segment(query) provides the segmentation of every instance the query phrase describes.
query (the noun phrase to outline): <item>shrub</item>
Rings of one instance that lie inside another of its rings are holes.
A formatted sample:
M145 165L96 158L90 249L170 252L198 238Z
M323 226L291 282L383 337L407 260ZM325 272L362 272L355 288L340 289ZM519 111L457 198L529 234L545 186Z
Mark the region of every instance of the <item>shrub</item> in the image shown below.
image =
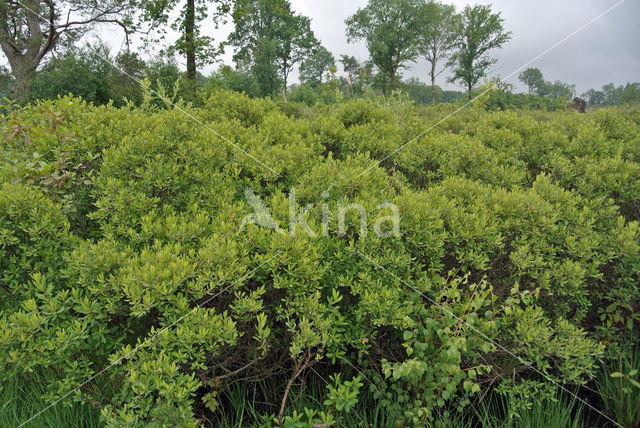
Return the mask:
M96 406L107 425L194 426L206 420L221 424L228 419L233 393L253 402L249 424L344 424L350 411L370 401L397 425L418 426L440 423L488 393L502 393L509 401L509 413L527 417L536 401L553 399L557 383L569 388L592 384L606 350L624 340L637 345L640 296L637 286L640 271L637 172L637 113L631 109L578 116L567 112L486 112L479 104L430 129L457 106L414 107L401 93L383 101L373 98L311 108L302 115L286 115L275 102L215 89L198 109L181 103L180 108L91 106L71 97L16 109L3 120L0 204L2 312L0 316L0 368L7 383L48 372L46 400L64 396ZM300 405L305 388L324 379L328 385L313 385L319 399ZM376 226L388 232L387 238L374 233ZM396 212L400 220L396 229L390 214ZM253 210L270 212L267 221Z

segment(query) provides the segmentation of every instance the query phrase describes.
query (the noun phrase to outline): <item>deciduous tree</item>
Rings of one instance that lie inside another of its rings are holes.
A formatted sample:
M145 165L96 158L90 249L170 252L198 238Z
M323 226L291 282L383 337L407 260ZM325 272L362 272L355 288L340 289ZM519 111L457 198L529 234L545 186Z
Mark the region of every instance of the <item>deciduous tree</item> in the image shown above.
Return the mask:
M445 4L435 1L430 1L422 6L420 16L422 20L418 39L420 54L429 62L430 66L429 74L431 82L431 94L432 102L435 103L436 97L435 79L447 68L443 67L438 69L437 65L449 56L460 34L460 16L456 14L455 6Z
M240 0L235 3L232 15L236 30L229 36L229 44L236 48L234 59L237 63L253 65L260 64L259 68L261 72L267 72L266 66L275 66L280 76L283 97L286 101L286 91L289 75L293 68L305 59L319 43L310 27L310 19L294 12L288 0ZM273 78L273 72L268 72ZM268 56L269 62L265 60Z
M170 47L170 51L175 51L184 56L186 61L187 78L193 85L197 77L197 69L212 62L223 50L223 44L217 44L211 36L203 35L201 29L202 23L206 21L217 27L223 18L230 12L231 4L230 0L189 0L185 2L178 0L142 0L142 21L151 26L153 33L164 36L167 24L180 34L178 40ZM180 12L176 18L172 19L180 7ZM150 40L154 42L159 40Z
M519 79L528 89L529 94L537 93L544 83L544 77L542 72L537 68L528 68L519 74Z
M395 87L399 79L399 72L409 62L415 61L419 54L417 41L421 23L419 11L421 3L417 0L369 0L367 6L360 9L345 21L347 28L346 32L349 42L364 40L367 46L371 60L382 74L386 92Z
M300 78L301 82L311 84L312 86L316 86L320 84L325 75L331 68L335 68L335 58L326 48L320 45L304 60L300 66Z
M478 5L472 7L467 5L462 13L462 31L456 43L456 49L452 56L450 62L453 67L453 75L450 79L451 82L461 82L467 90L469 98L470 92L480 79L486 75L489 66L498 61L488 55L489 51L499 48L511 38L511 33L506 31L503 26L503 20L499 13L492 14L490 6Z
M112 24L120 26L128 37L133 27L131 17L135 4L134 0L28 0L15 1L0 0L0 45L15 78L14 95L18 98L23 97L37 68L49 53L65 38L74 38L95 24Z

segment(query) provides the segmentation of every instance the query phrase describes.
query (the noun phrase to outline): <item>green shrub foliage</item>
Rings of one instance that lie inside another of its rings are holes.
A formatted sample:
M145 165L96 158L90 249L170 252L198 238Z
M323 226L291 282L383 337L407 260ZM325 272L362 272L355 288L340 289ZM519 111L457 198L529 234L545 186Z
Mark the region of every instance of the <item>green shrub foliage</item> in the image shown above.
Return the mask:
M362 99L309 109L304 115L286 115L276 103L216 89L200 108L159 109L87 105L76 97L44 102L8 112L2 119L3 144L0 159L0 370L3 380L20 380L47 372L46 400L82 400L100 409L106 426L191 426L220 419L228 390L252 391L245 399L263 403L263 419L275 424L336 424L358 401L359 393L367 387L401 426L424 426L445 408L466 406L490 388L509 397L513 413L530 408L534 399L553 399L558 384L570 389L592 383L606 353L618 343L637 341L640 291L640 112L636 109L607 108L583 115L565 111L487 111L483 105L472 105L437 126L436 122L457 106L415 107L398 93L385 100ZM295 409L295 392L312 379L327 379L319 409ZM273 229L245 221L253 211L246 189L272 214ZM373 232L374 224L391 231L390 204L398 208L399 228L387 238ZM347 209L340 224L339 209L357 202L367 213L365 225L357 209ZM291 198L298 204L298 222L289 228Z

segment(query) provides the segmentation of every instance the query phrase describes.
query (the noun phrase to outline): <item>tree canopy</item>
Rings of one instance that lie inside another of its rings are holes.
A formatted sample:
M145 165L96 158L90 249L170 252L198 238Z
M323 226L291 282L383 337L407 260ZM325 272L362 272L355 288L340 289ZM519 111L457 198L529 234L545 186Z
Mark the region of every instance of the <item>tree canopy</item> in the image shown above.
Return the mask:
M235 49L234 59L241 69L249 65L258 75L269 78L264 81L264 93L273 86L281 86L283 95L286 100L286 89L289 75L293 68L304 60L318 46L318 42L310 26L310 18L294 12L288 0L240 0L235 3L232 15L235 28L228 41ZM281 82L276 82L276 72L279 74L278 78ZM277 72L271 70L275 67ZM263 79L259 79L262 85Z
M164 35L167 25L179 33L179 37L168 50L170 55L173 50L186 58L187 78L194 83L197 75L197 68L211 63L223 50L222 43L216 44L212 36L202 34L201 26L204 21L217 27L220 20L230 12L231 0L142 0L140 6L142 10L141 21L151 27L152 33ZM158 40L148 39L153 43Z
M316 86L320 84L327 73L328 72L336 67L334 55L321 45L316 48L313 51L300 65L300 78L301 82L311 84L312 86Z
M511 33L506 31L503 26L503 20L499 13L492 13L490 6L477 5L475 6L466 6L461 15L462 23L462 30L456 43L456 47L450 61L452 68L453 75L450 79L451 82L460 82L466 89L469 94L473 88L487 73L489 67L498 61L489 55L489 51L499 48L511 38Z
M11 1L1 0L0 5L0 46L7 59L15 79L14 91L17 97L24 95L37 68L46 56L61 42L76 40L89 27L96 24L112 24L122 27L127 38L134 25L132 19L136 4L135 0L33 0Z
M544 82L544 77L541 71L537 68L528 68L519 74L519 79L527 88L529 94L536 93L542 86Z
M431 94L433 103L436 97L435 79L447 68L443 67L438 68L438 64L447 59L455 45L461 30L460 16L456 14L455 6L441 3L436 1L430 1L422 6L420 17L422 20L420 27L420 32L418 38L418 45L421 56L425 58L430 64L429 74L432 88Z
M345 21L347 26L346 33L349 42L364 40L367 46L372 63L379 69L382 74L384 87L387 92L396 86L399 78L399 71L406 67L407 63L414 61L419 55L417 43L421 23L420 16L420 8L421 2L417 0L369 0L367 6L360 9Z

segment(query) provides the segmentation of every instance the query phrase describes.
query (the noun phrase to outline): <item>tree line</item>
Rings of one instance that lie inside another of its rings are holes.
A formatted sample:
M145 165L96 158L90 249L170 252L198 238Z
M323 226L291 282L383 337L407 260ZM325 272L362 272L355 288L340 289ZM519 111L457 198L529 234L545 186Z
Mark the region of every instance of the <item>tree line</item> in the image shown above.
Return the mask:
M27 0L19 2L0 0L0 44L10 67L0 71L0 93L21 103L71 92L95 103L141 101L142 91L139 82L145 78L154 89L162 88L192 101L210 86L221 86L259 97L278 95L308 104L331 101L337 92L351 98L371 91L388 95L398 88L420 103L455 101L465 97L461 91L444 91L436 84L440 75L448 69L448 82L459 84L469 98L497 60L490 54L512 38L500 15L484 5L467 6L460 12L452 5L433 0L371 0L346 20L346 37L349 42L364 42L370 56L362 63L352 56L342 55L337 59L322 45L312 30L310 18L294 11L289 0L147 0L107 1L87 0L47 1ZM520 75L531 95L555 99L570 98L576 88L562 82L546 82L539 69L528 69ZM127 48L113 59L106 45L96 44L79 47L79 43L95 25L115 25L123 31ZM599 106L633 101L638 99L638 83L617 88L612 84L583 94L591 106ZM416 79L402 80L402 72L419 59L427 61L428 85ZM204 77L199 70L217 60L227 46L233 49L234 66L224 65L209 76ZM226 40L217 41L202 33L205 27L231 21L234 28ZM139 52L130 49L132 37L143 39L142 48L156 52L156 59L144 62ZM174 43L163 43L170 28L180 35ZM291 85L290 76L295 69L299 69L299 83ZM177 56L187 65L185 74L177 66Z

